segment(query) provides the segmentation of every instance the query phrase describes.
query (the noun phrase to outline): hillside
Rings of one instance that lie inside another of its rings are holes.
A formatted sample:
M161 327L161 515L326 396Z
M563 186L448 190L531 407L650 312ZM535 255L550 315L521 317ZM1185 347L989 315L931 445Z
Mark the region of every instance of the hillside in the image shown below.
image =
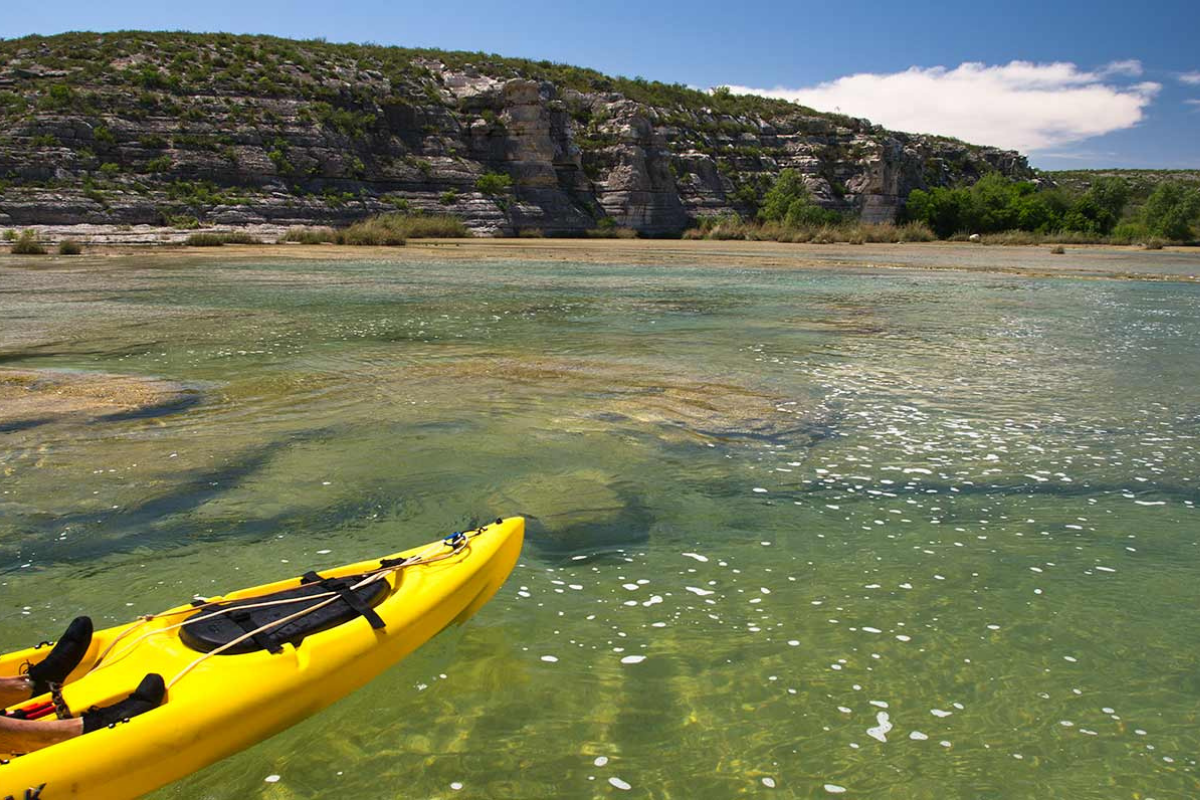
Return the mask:
M1139 208L1159 185L1169 182L1176 182L1195 188L1200 188L1200 170L1186 170L1091 169L1082 170L1038 171L1041 177L1073 194L1079 194L1085 191L1099 178L1120 178L1126 182L1130 190L1130 205Z
M121 32L108 34L78 33L0 41L0 226L63 224L340 223L395 209L450 211L480 233L514 234L529 228L565 235L612 223L650 235L675 235L706 214L751 213L766 187L784 167L801 172L819 204L875 221L892 219L912 189L968 183L995 169L1017 178L1034 175L1020 154L934 136L891 132L860 119L819 112L789 102L602 75L589 69L491 55L215 34Z

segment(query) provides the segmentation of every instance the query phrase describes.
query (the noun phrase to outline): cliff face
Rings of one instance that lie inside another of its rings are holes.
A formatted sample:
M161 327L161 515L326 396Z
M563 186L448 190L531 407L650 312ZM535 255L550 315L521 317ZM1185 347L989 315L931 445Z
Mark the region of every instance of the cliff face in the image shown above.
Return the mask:
M892 221L910 190L972 181L991 169L1019 178L1032 175L1022 155L936 137L891 132L861 120L818 112L781 101L694 92L683 87L607 78L588 70L474 54L445 53L221 35L119 33L32 37L0 44L0 226L90 223L220 223L337 224L388 210L435 210L457 214L479 233L515 234L534 227L548 234L578 233L605 219L648 235L675 235L705 214L753 213L756 200L784 167L803 173L818 203L874 221Z

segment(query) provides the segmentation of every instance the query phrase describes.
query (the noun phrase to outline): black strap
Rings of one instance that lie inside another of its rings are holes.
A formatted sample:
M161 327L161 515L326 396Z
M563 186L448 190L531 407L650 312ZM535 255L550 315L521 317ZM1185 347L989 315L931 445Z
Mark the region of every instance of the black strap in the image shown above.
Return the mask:
M373 629L382 629L386 627L384 622L372 608L364 603L354 591L350 582L343 579L329 578L323 578L314 571L308 571L301 579L301 584L307 584L318 583L321 587L338 593L343 601L353 610L367 620Z
M272 653L282 652L282 647L270 632L257 630L261 626L254 622L250 610L241 608L234 608L229 611L228 618L248 633L254 632L251 638L259 647Z

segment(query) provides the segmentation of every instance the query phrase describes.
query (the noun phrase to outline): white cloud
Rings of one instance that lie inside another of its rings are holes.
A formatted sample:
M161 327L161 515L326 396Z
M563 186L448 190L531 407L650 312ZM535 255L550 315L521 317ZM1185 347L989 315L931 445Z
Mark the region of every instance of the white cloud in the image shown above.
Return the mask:
M1200 85L1200 71L1190 71L1192 72L1183 73L1178 76L1181 82L1188 85Z
M733 91L783 98L822 110L868 118L891 129L953 136L974 143L995 145L1025 151L1041 150L1136 126L1143 118L1144 110L1161 88L1159 83L1115 84L1110 79L1117 76L1134 77L1141 73L1140 61L1114 62L1097 71L1085 71L1068 62L1041 64L1014 60L1005 66L966 62L955 68L918 66L893 74L855 74L810 87L765 89L730 87Z
M1143 67L1139 59L1130 59L1126 60L1110 62L1099 73L1104 76L1115 76L1140 77L1143 73Z

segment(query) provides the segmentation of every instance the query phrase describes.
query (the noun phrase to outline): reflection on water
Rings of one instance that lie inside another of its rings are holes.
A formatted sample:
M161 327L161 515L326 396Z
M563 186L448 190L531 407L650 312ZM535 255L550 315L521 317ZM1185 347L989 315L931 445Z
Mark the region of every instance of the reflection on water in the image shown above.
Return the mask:
M885 798L1183 798L1197 795L1200 611L1196 611L1200 424L1200 290L1190 285L1056 281L945 273L696 269L611 265L342 262L182 263L143 258L82 269L0 270L0 443L0 640L10 645L52 637L78 612L108 624L201 595L395 550L499 514L532 514L526 555L504 591L467 627L444 635L367 688L294 729L159 793L163 797L593 797L722 798L760 793Z

